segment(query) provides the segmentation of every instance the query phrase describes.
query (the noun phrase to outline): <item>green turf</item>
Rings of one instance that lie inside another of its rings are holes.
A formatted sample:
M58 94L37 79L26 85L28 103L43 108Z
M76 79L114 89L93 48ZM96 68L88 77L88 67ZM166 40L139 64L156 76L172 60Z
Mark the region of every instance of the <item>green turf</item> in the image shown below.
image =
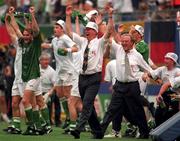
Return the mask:
M0 121L0 141L75 141L75 140L72 136L68 135L61 134L63 133L63 130L61 128L53 127L53 132L47 135L37 136L30 136L16 135L8 134L2 131L2 129L6 128L7 126L4 122ZM150 141L150 139L148 140L129 138L124 138L124 137L120 139L119 138L111 139L104 138L103 141L119 141L117 140L124 141ZM78 141L92 141L90 132L85 132L87 133L81 133L81 139L78 139ZM24 125L23 124L22 129L25 130L26 126Z

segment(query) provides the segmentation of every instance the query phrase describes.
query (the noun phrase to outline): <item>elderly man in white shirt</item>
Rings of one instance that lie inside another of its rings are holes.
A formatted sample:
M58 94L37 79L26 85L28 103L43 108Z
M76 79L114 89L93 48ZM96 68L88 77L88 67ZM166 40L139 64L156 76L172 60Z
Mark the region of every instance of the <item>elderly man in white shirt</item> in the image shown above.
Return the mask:
M96 112L94 106L94 101L97 94L100 86L101 76L103 58L104 48L104 43L106 38L108 38L108 34L106 32L102 38L97 39L98 28L97 24L93 22L89 22L86 26L85 33L86 37L82 37L75 33L72 33L70 29L71 29L71 20L72 8L71 6L67 6L66 13L66 22L68 35L78 44L82 51L84 55L83 56L83 63L79 78L79 90L83 103L83 107L82 112L80 116L79 121L75 129L71 131L71 135L73 135L76 139L80 138L80 133L83 129L87 121L88 121L90 126L92 130L93 138L98 139L102 139L102 133L99 121L98 121Z
M104 81L109 82L113 83L112 84L109 88L110 91L113 92L113 87L116 81L116 60L114 59L107 63L105 71ZM112 131L111 133L104 136L106 138L120 138L122 137L120 131L121 127L121 123L122 115L117 114L117 115L112 121Z
M116 115L118 111L122 115L126 114L126 110L129 110L128 120L135 125L138 125L140 134L139 138L148 138L149 136L149 132L145 115L142 103L140 99L140 93L141 93L138 81L140 77L137 77L139 71L142 69L146 71L151 71L151 69L148 65L144 60L141 54L136 51L133 47L134 42L132 41L132 37L128 34L123 34L122 37L121 41L121 45L118 44L114 42L112 42L112 48L115 50L116 54L116 82L113 88L114 90L112 97L111 102L106 113L105 114L102 125L102 129L105 134L105 132L109 124Z

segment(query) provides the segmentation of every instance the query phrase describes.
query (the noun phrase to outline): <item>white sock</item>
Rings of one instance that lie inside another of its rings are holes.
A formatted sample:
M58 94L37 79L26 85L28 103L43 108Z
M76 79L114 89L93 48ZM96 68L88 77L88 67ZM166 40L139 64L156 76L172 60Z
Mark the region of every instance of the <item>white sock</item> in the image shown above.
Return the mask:
M2 118L5 122L10 123L11 122L7 115L8 114L1 113Z

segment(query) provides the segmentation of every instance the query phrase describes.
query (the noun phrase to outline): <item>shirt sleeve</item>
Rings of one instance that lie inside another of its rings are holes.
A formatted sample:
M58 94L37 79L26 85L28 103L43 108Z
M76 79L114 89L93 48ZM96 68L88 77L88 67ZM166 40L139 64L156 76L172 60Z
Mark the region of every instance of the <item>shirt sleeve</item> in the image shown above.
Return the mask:
M160 67L154 70L150 71L150 73L153 79L157 79L158 77L161 78L162 70L164 68Z
M173 87L171 88L178 89L176 88L180 87L180 76L174 78L170 78L169 80L171 85Z
M41 47L42 41L42 37L40 32L34 37L34 41L36 45L36 46Z
M104 51L105 47L105 40L104 36L99 39L100 40L100 44L101 48L103 48Z
M69 36L65 35L63 39L64 43L68 49L69 48L70 48L74 46L75 44L76 46L76 43L72 41L72 40Z
M13 46L17 49L19 47L18 38L16 38L14 44L13 42Z
M121 46L121 45L117 43L113 40L112 41L112 50L115 52L117 52L118 48L123 46Z
M139 53L137 52L138 59L138 63L141 68L149 72L153 71L152 70L151 68L146 62L143 58L143 56Z
M84 40L84 37L82 37L75 33L73 33L73 40L78 46L79 44L80 48Z
M56 74L54 70L53 69L52 74L51 81L54 86L56 79Z
M105 73L104 80L108 82L112 82L112 77L111 70L110 66L111 67L109 62L106 66Z

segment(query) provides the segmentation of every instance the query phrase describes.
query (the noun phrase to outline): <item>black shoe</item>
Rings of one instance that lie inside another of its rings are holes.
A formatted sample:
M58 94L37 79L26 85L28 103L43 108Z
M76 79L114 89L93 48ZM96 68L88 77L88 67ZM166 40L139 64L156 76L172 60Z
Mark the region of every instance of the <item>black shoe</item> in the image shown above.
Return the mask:
M47 131L42 128L37 128L39 129L36 129L33 131L39 135L43 135L46 134L46 132L49 132L49 134L52 130L53 129L49 129L49 131ZM47 133L47 134L48 134L48 133Z
M70 133L73 137L74 136L75 139L80 139L80 132L77 130L71 130Z
M40 135L39 131L38 131L33 127L35 126L28 126L25 132L22 133L22 135Z
M6 128L2 130L5 132L9 132L15 128L16 127L9 126Z
M148 139L149 137L149 135L145 134L141 134L136 138L139 139Z
M135 137L137 133L138 128L135 126L131 124L129 124L128 123L127 128L125 131L124 137Z
M46 134L48 134L52 132L53 130L51 126L46 124L43 126L42 127L41 133ZM40 130L40 129L39 128L39 130Z
M8 134L21 134L22 131L20 129L16 128L12 128L6 132L10 133Z

